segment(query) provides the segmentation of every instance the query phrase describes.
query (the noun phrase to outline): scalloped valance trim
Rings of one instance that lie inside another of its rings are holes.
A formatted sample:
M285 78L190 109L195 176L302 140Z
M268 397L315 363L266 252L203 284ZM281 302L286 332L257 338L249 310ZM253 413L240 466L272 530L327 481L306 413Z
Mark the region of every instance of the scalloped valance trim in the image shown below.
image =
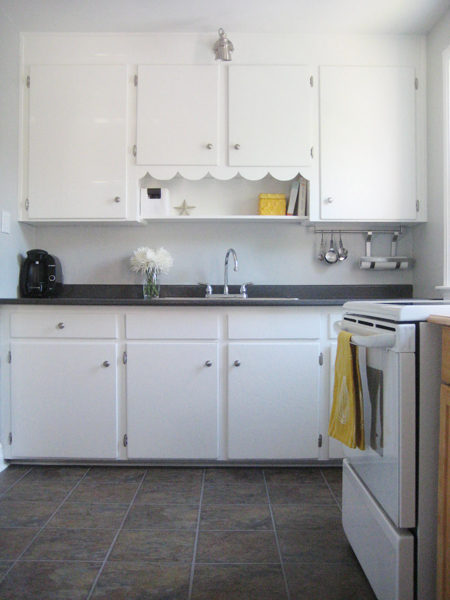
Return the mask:
M229 167L179 167L157 166L149 167L145 166L138 167L138 178L150 177L160 181L170 180L177 176L180 176L188 180L199 180L209 176L219 180L229 180L237 176L240 176L247 180L254 181L260 180L269 175L280 181L288 181L294 179L301 173L299 167L275 167L271 168L263 167L243 167L239 168ZM307 175L307 169L302 169L302 174Z

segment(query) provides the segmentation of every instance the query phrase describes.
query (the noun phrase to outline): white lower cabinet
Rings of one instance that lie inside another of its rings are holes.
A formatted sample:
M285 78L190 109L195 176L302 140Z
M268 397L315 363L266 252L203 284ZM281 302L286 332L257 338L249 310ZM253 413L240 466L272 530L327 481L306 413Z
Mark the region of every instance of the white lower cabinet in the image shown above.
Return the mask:
M1 359L1 440L5 459L96 460L269 460L328 459L328 444L320 445L320 433L326 442L328 413L331 338L325 335L332 318L315 307L110 307L54 307L11 306L0 309ZM330 446L330 456L338 456L340 449Z
M228 350L228 458L233 459L284 459L317 458L318 453L319 347L319 343L301 343L254 342L256 343L230 343Z
M57 341L12 341L11 346L11 458L112 459L117 458L116 409L116 342Z
M218 412L218 342L148 342L144 343L129 343L127 347L127 417L128 459L216 459L218 452L217 416Z

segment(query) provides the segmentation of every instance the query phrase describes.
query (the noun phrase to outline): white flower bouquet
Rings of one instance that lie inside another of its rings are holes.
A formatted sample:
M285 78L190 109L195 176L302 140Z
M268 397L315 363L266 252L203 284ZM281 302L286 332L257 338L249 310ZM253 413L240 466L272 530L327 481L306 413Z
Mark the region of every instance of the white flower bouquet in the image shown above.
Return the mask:
M130 261L131 265L131 270L137 273L145 274L146 280L143 285L144 298L155 298L159 297L160 286L158 277L160 273L167 274L173 265L173 259L169 252L162 247L159 248L155 251L147 247L140 247L134 253Z

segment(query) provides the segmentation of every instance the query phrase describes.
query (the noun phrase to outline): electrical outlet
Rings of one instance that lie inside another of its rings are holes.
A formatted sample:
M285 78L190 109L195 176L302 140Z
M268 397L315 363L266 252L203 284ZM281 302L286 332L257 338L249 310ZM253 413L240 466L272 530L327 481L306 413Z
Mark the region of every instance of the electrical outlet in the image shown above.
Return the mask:
M1 211L1 231L4 233L10 233L10 213L6 211Z

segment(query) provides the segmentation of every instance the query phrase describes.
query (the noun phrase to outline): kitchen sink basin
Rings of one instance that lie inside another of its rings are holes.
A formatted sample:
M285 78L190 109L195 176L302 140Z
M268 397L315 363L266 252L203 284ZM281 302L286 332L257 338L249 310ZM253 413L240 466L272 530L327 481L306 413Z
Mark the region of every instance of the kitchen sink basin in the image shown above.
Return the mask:
M284 297L245 297L241 295L231 295L233 294L225 295L218 294L216 295L209 296L204 299L208 300L212 300L216 299L225 300L227 299L232 300L249 301L256 300L261 301L265 300L270 301L298 301L300 298Z
M214 295L201 297L195 296L167 296L159 299L166 300L174 300L198 302L198 301L213 302L217 301L222 302L226 300L246 303L245 302L257 301L259 302L268 301L279 301L281 302L290 301L294 302L300 299L296 297L265 297L261 296L257 297L245 297L239 294L230 294L226 295L222 294L212 294Z

